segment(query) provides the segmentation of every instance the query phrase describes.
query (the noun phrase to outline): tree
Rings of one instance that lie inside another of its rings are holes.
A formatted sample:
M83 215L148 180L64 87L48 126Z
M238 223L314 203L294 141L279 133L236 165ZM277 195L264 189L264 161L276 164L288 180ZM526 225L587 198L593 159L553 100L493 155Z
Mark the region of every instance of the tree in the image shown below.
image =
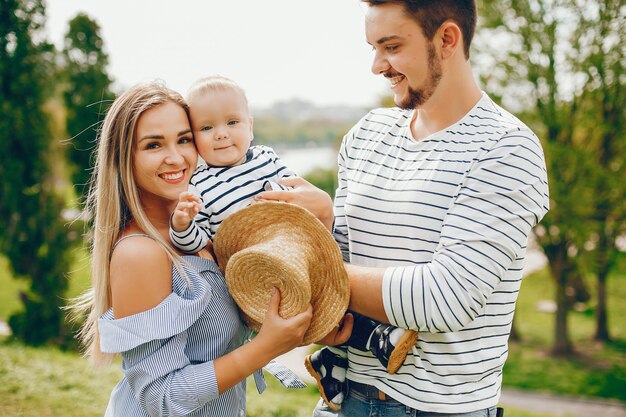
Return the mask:
M626 31L623 26L626 19L626 8L621 1L605 1L597 3L597 7L582 15L575 36L575 48L589 52L583 74L586 80L583 92L586 99L583 112L587 114L585 132L589 149L600 171L595 185L596 197L594 201L596 233L592 242L593 248L593 271L597 277L598 285L598 300L596 310L596 323L595 340L607 342L611 340L608 328L608 313L606 303L606 280L616 265L618 257L617 239L626 233L626 134L624 130L626 126L626 72Z
M551 273L557 284L557 309L553 353L566 354L572 350L567 331L567 314L570 308L568 293L573 278L582 276L588 270L597 274L600 265L610 269L611 264L603 261L615 245L616 236L623 231L624 168L623 157L613 154L624 146L623 60L624 54L624 9L619 0L483 0L484 28L479 35L480 43L490 45L489 54L484 54L483 81L489 91L496 91L508 105L525 113L528 121L536 130L544 145L550 185L551 210L535 233L548 258ZM609 151L611 158L602 157Z
M594 267L583 254L590 251L588 243L594 240L594 230L601 230L597 206L607 203L615 214L615 200L599 203L597 185L623 175L623 167L608 171L599 157L601 140L592 140L590 126L604 125L605 119L587 111L593 106L595 86L591 83L598 59L609 54L604 44L609 39L618 50L624 45L605 31L609 27L615 33L623 30L623 11L619 1L511 0L483 0L484 28L481 34L483 44L490 44L489 57L482 72L487 90L496 90L501 97L516 100L508 104L530 114L530 121L543 141L550 183L551 209L537 232L538 241L548 256L551 272L557 284L557 307L554 348L554 354L565 354L571 351L567 328L567 313L570 308L567 295L570 279L583 273L583 266ZM608 112L610 118L623 111L623 104L617 109L612 107ZM619 134L623 142L623 129ZM610 83L616 82L613 76Z
M100 26L88 16L80 13L69 22L69 29L65 37L63 53L64 61L63 77L65 82L65 86L63 95L67 113L66 128L70 138L69 159L73 165L72 180L83 202L88 189L87 185L93 168L92 153L96 140L97 133L105 111L115 95L111 92L111 80L107 72L108 57L103 48L104 42L100 35Z
M44 111L45 98L50 94L54 67L55 49L44 39L45 8L42 0L0 0L0 176L2 180L0 202L0 251L7 256L15 276L31 281L28 291L21 294L24 310L10 317L9 323L15 336L29 343L38 344L60 337L63 333L62 296L67 286L64 274L68 269L68 231L60 218L64 203L54 192L54 179L49 173L50 162L47 158L51 142L48 116Z

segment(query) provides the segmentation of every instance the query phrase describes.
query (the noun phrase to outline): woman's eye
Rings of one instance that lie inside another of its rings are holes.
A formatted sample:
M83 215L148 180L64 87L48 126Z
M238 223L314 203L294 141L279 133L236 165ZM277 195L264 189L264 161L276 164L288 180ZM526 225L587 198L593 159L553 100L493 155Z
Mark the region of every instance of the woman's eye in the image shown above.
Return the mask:
M153 143L149 143L146 145L146 149L155 149L159 147L161 145L157 142L151 142Z
M386 46L386 51L391 52L397 51L398 47L397 45L392 45L390 46Z

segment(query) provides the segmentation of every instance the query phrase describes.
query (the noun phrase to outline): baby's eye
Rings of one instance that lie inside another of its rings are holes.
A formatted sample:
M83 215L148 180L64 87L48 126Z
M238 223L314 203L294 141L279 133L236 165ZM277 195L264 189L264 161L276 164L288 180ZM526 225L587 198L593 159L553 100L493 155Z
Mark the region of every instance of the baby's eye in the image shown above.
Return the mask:
M212 126L204 126L199 130L204 131L208 131L212 129Z
M237 120L230 120L228 123L228 125L234 125L240 122Z

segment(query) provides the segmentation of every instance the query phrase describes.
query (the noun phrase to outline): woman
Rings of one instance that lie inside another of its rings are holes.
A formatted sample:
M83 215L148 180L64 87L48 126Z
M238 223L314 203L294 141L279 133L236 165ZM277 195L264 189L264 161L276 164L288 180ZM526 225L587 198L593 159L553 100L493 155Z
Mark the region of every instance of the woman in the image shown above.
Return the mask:
M202 257L181 257L169 243L169 218L196 165L197 155L188 117L188 108L181 96L158 83L136 85L114 101L103 123L88 206L93 222L92 265L93 289L78 303L77 308L89 311L89 315L81 331L81 338L95 363L107 363L115 353L121 352L125 377L112 392L106 416L226 416L245 415L245 378L268 363L273 358L299 345L311 319L311 309L289 319L282 319L278 314L280 295L275 289L262 330L252 341L243 345L248 333L239 318L236 305L228 293L223 277L208 251L203 251Z

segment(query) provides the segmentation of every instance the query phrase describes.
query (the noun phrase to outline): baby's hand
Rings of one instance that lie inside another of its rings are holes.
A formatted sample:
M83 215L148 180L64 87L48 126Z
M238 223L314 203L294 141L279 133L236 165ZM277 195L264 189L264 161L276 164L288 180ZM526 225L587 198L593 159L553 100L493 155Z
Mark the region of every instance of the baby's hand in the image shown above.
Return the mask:
M188 228L191 222L201 209L202 207L202 203L200 198L189 191L185 191L180 194L178 203L174 211L172 218L172 228L178 232L183 231Z

